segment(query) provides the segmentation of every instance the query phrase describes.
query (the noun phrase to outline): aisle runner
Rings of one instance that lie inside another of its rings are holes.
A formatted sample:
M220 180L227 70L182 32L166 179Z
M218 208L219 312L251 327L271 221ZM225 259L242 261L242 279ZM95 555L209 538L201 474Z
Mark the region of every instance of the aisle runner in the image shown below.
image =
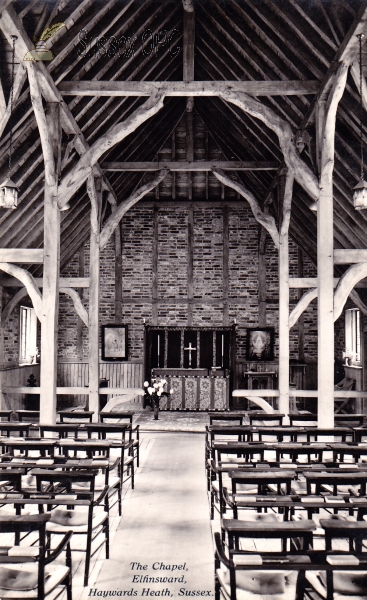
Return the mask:
M204 466L204 436L195 434L151 433L143 437L155 437L154 443L150 445L151 450L136 479L136 487L123 511L123 516L113 541L109 560L105 561L95 585L86 589L83 598L123 596L141 598L159 596L175 598L200 595L201 591L206 592L205 596L214 597L214 564Z

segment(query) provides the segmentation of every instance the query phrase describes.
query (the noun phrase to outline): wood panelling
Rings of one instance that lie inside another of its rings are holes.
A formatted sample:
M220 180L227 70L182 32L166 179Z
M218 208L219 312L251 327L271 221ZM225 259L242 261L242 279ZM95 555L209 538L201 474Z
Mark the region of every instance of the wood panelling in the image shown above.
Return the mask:
M101 363L99 367L100 379L104 378L109 381L109 387L132 388L141 388L143 381L143 362L133 362L119 363ZM57 387L88 387L89 380L88 375L88 362L59 362L57 373ZM14 387L26 386L29 375L33 373L39 385L39 378L40 364L35 365L27 365L20 367L0 371L0 377L1 387L9 386ZM1 408L16 410L25 408L25 394L15 394L5 393L1 395ZM61 403L64 406L74 406L85 405L88 398L87 394L83 395L65 395L58 397L58 409ZM112 394L108 397L111 397L119 394Z
M24 365L24 366L7 369L0 371L0 387L1 389L6 386L27 386L27 381L32 373L36 379L38 386L40 381L40 364L36 364L34 365ZM25 402L26 394L12 394L0 392L0 403L1 409L17 411L16 410L25 408Z

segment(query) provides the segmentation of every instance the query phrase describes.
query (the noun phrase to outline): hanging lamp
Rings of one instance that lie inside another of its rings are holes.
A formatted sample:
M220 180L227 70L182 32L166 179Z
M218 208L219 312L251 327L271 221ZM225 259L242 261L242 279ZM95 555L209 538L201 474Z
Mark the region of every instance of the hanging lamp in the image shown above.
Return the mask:
M360 147L361 165L360 180L354 188L353 199L355 210L363 210L367 208L367 183L364 179L364 162L363 139L363 122L362 118L363 110L363 101L362 80L363 76L362 69L362 39L364 38L364 34L358 34L359 42L359 71L360 79L359 83L360 103L361 114L360 125Z
M8 209L14 209L17 207L18 195L18 188L11 178L13 134L12 127L9 134L8 159L8 176L0 186L0 207ZM15 41L17 40L17 36L13 35L11 36L12 42L12 62L11 79L10 102L10 114L9 118L11 118L13 107L14 76L15 54Z

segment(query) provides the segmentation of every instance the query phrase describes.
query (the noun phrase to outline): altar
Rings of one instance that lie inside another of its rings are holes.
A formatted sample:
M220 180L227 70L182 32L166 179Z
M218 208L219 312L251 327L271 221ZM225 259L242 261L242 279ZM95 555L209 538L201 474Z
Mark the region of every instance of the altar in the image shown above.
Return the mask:
M205 327L145 326L145 372L147 380L160 377L167 379L167 389L171 392L169 396L160 398L160 410L229 410L233 379L235 356L235 326L221 327Z
M167 388L172 393L167 397L165 396L160 399L160 410L225 410L229 409L229 375L209 375L206 369L192 369L187 373L184 368L180 374L178 369L152 369L152 377L164 377L167 381Z

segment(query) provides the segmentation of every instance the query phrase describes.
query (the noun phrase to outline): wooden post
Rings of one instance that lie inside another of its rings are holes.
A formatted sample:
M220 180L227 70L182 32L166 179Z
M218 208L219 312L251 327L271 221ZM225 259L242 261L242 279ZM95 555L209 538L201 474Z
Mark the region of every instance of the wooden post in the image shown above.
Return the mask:
M224 204L223 209L223 325L228 327L229 323L229 307L228 303L229 289L229 209L228 204Z
M158 233L158 207L157 203L154 203L153 208L153 230L152 253L152 324L157 326L158 322L158 257L159 244Z
M289 259L288 236L288 230L279 236L279 377L279 412L289 415ZM280 179L279 192L281 196L279 204L283 205L285 192L284 175ZM285 424L289 418L286 415Z
M267 289L266 282L266 242L267 232L263 227L259 225L259 234L258 257L258 301L259 305L258 314L258 323L259 327L266 327L266 293Z
M57 204L58 196L57 176L55 166L58 162L57 157L61 145L60 108L58 103L48 103L46 107L46 121L49 139L52 146L54 165L47 165L48 158L44 151L45 169L48 173L45 178L44 203L44 252L42 310L41 338L40 391L40 424L54 424L56 420L56 409L57 399L56 395L57 375L57 353L59 298L60 241L60 211Z
M194 244L194 208L191 203L188 208L188 253L187 276L188 279L187 284L188 311L187 322L188 326L193 326L193 266Z
M91 214L90 221L91 225L90 246L90 274L89 297L89 406L89 410L94 411L93 421L97 422L99 419L99 395L98 391L99 387L99 288L100 266L100 213L102 190L102 178L94 178L92 173L88 178L87 187L88 192L91 202Z
M320 193L317 212L317 254L318 276L318 427L334 427L334 284L333 277L334 273L333 246L333 180L335 131L337 106L344 92L347 76L348 66L341 63L337 72L325 106L320 106L316 123L317 129L316 140L322 140L320 167Z
M304 313L302 313L298 321L298 361L304 361ZM298 248L298 277L303 278L304 271L303 266L303 254L301 248ZM299 301L302 298L304 291L303 289L298 289L298 297Z
M83 323L82 319L78 316L77 323L77 351L78 359L81 360L83 359ZM78 273L79 277L85 277L85 257L84 246L82 246L79 251L79 268ZM83 288L78 289L78 293L82 301L84 293Z
M121 222L115 229L114 235L115 251L115 323L122 323L122 251L121 228Z

